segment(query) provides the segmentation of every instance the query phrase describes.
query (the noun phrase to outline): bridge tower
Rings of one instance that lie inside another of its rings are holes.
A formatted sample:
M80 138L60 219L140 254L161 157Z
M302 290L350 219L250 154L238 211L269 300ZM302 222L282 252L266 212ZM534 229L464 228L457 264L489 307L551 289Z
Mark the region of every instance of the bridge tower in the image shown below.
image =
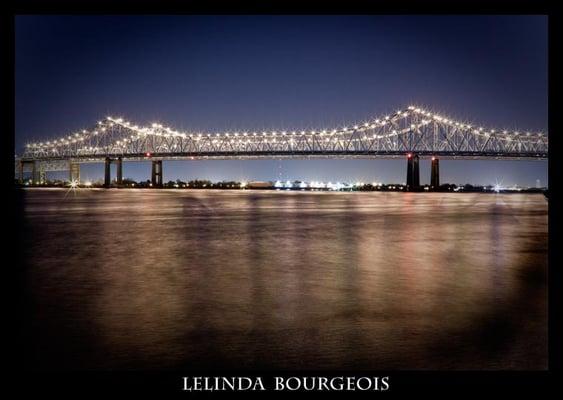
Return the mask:
M410 153L407 156L407 181L406 183L408 191L413 191L418 190L420 186L419 161L419 155Z
M432 157L431 162L431 190L438 190L440 185L439 174L439 159L436 157Z
M152 163L152 167L151 182L154 188L155 187L162 187L163 185L162 163L162 160L153 160Z

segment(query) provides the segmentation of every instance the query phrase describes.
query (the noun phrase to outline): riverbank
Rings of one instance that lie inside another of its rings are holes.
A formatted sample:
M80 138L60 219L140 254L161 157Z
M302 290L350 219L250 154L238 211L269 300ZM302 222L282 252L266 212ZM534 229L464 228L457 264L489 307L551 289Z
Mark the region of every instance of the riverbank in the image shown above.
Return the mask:
M493 194L504 193L508 194L512 193L517 194L521 193L534 194L542 194L549 200L548 190L544 189L537 189L533 188L517 190L504 189L492 190L486 188L480 189L472 189L468 190L461 187L433 190L423 188L416 190L409 190L404 186L369 189L360 188L356 189L341 189L319 188L278 188L272 187L264 188L242 187L233 187L229 188L221 187L174 187L164 186L160 187L156 186L120 186L114 185L107 188L103 186L83 185L68 185L64 186L58 185L16 185L16 188L25 189L39 189L43 188L60 189L114 189L125 190L129 189L162 190L211 190L246 191L250 190L255 191L282 191L305 192L408 192L431 193L488 193Z

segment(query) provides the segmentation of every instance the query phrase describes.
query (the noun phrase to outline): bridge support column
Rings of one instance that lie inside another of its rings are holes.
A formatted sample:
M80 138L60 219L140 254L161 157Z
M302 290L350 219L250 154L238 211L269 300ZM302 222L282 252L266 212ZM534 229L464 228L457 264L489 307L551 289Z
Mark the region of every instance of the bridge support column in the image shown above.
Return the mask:
M106 157L105 162L105 169L104 182L104 186L105 188L109 188L111 184L111 159L108 157Z
M407 181L406 183L408 191L413 191L418 190L420 186L419 161L419 156L416 154L409 153L407 157Z
M23 184L24 165L24 162L20 160L18 164L18 180L19 184Z
M80 180L80 164L75 162L71 161L69 167L69 178L70 182L77 181L79 184Z
M123 181L122 164L122 159L120 156L117 160L117 185L122 185Z
M39 184L41 180L40 171L39 161L34 161L32 165L32 184L35 185Z
M439 159L435 157L432 157L431 164L431 190L439 190L440 183L439 176Z
M154 188L155 187L162 187L163 185L162 164L162 160L154 160L156 161L152 161L152 169L151 182Z

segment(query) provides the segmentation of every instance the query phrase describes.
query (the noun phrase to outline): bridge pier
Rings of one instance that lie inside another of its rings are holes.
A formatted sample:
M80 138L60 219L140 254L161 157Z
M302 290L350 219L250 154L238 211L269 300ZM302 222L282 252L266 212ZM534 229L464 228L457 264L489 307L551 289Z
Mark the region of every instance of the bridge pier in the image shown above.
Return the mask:
M23 184L24 165L24 162L20 160L18 164L18 180L19 184Z
M18 180L21 185L24 181L24 174L25 166L31 164L32 169L31 172L31 184L33 185L38 184L45 179L45 172L41 166L39 161L25 160L20 160L18 167Z
M33 161L32 168L32 184L35 185L39 184L41 181L41 173L40 168L39 161Z
M80 164L75 162L70 161L69 164L69 178L70 182L77 181L79 184L80 180Z
M419 155L410 153L407 156L407 181L406 183L408 191L413 191L418 190L420 186L419 161Z
M155 187L162 187L163 185L162 163L162 160L153 160L152 163L152 167L151 182L154 188Z
M439 159L436 157L432 157L431 164L431 190L439 190L440 183L439 176Z
M122 162L122 158L120 157L119 156L116 162L117 166L117 185L121 186L123 182Z
M111 157L105 157L105 162L104 186L104 187L108 189L111 185L111 166L112 162L116 162L116 168L117 178L116 180L117 186L121 186L123 182L123 161L121 156L113 160Z
M104 186L105 188L109 188L111 184L111 159L108 157L106 157L105 162L105 169L104 182Z

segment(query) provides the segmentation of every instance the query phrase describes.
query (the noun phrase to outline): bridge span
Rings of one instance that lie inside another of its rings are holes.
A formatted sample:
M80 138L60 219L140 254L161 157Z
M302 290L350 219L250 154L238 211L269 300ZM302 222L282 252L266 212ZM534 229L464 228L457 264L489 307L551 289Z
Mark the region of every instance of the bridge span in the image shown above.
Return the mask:
M404 157L407 161L407 176L406 183L409 190L415 190L420 186L419 173L419 158L431 158L431 188L439 187L439 159L548 159L548 134L488 129L465 122L460 122L416 106L411 106L385 116L349 126L332 129L289 131L246 131L211 133L199 132L181 132L157 123L147 126L139 126L120 118L106 117L91 128L53 139L35 143L28 143L22 156L16 158L16 171L22 183L25 170L31 168L33 184L41 183L46 171L68 170L70 181L80 181L80 163L105 162L104 184L108 188L111 184L111 164L116 163L117 185L121 185L123 178L123 161L146 160L152 163L151 183L157 187L163 185L163 160L200 159L325 158L391 158Z

